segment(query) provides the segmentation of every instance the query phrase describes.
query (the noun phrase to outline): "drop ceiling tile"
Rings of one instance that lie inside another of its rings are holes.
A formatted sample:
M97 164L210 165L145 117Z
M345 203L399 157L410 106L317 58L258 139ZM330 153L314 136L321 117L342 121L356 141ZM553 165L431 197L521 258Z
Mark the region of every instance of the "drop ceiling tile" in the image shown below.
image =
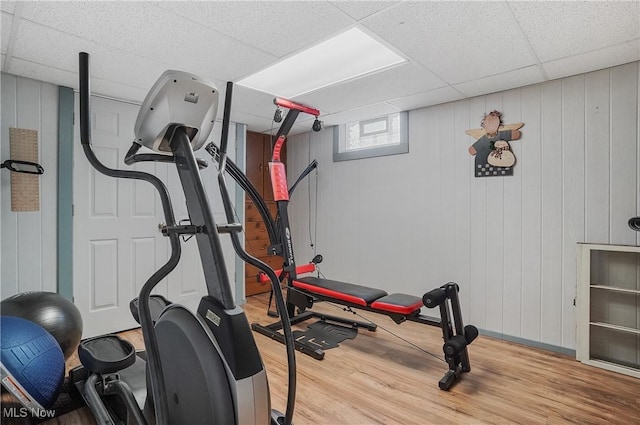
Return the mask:
M232 107L232 119L236 122L247 124L250 130L262 132L265 128L269 129L275 110L275 106L273 103L273 96L236 85L233 92ZM221 100L220 110L224 101Z
M145 58L164 63L166 68L185 69L198 74L216 78L224 81L266 65L276 58L172 13L154 5L143 2L33 2L25 5L22 17L46 26L54 27L60 31L80 37Z
M115 82L92 77L91 80L91 88L93 94L102 94L117 99L129 101L137 104L141 104L151 87L147 88L141 88L128 86ZM133 136L133 129L131 129L132 134Z
M158 17L153 11L158 9L152 6L147 9L147 15L137 16L140 10L138 2L76 2L62 1L60 2L26 2L22 14L22 18L44 25L49 26L63 32L85 38L90 40L99 41L107 45L116 46L118 39L126 35L130 36L129 44L136 44L141 33L148 28L152 29L156 26L151 24L153 19Z
M541 64L550 79L556 79L588 72L640 60L640 39L630 41L606 48L552 61Z
M15 3L1 0L0 47L5 53L11 32L11 12L29 19L19 21L15 50L6 72L77 88L77 52L83 50L92 53L92 77L94 91L101 94L140 102L159 74L169 68L186 70L215 80L224 93L224 81L238 79L260 69L286 55L356 25L364 27L377 38L408 57L408 64L336 86L296 99L318 108L328 125L346 115L369 117L380 114L364 106L372 104L405 110L540 82L544 77L535 66L534 48L543 62L543 69L550 78L558 78L640 59L640 2L453 2L385 1L237 2L233 1L183 2L21 2L19 13ZM259 131L270 130L273 108L271 96L256 92L242 92L236 85L232 118ZM308 131L313 118L301 116L291 132ZM52 48L41 40L56 40ZM2 67L8 59L2 55Z
M447 86L433 90L412 95L389 100L388 103L404 111L412 110L428 106L450 102L462 99L464 96L458 91L451 87Z
M331 3L342 10L356 20L360 20L392 6L401 3L398 1L332 1Z
M78 89L78 73L59 69L27 61L17 58L13 58L10 66L7 72L12 74L67 87ZM91 78L91 89L93 94L105 95L114 98L141 103L147 93L146 89L128 86L96 77L92 73Z
M46 82L53 84L75 88L77 89L78 85L78 75L79 74L31 62L18 58L13 58L7 72L11 74Z
M232 107L238 109L243 109L252 114L267 117L272 117L276 108L273 102L274 96L239 85L234 85L233 92Z
M13 15L8 14L4 12L0 14L0 47L3 54L7 53L11 31L13 20Z
M231 117L231 122L241 123L247 125L247 130L251 131L260 132L265 132L262 130L267 129L267 133L270 125L270 119L250 114L243 111L236 110L232 110Z
M222 1L200 2L170 2L158 2L158 6L210 28L263 51L280 57L321 41L353 24L354 20L329 2L323 1L290 1L286 2L276 1Z
M448 83L453 84L528 66L534 64L535 60L517 24L503 2L404 2L399 5L361 21L362 24Z
M315 116L307 114L300 114L297 119L294 125L298 125L305 128L310 129L312 125L316 118ZM322 122L322 115L318 117Z
M12 14L13 14L15 9L16 3L15 1L7 1L3 0L1 1L0 2L0 9L2 12L6 12Z
M342 111L360 107L370 103L382 102L390 98L410 95L445 86L444 82L418 64L409 62L384 71L379 72L366 77L350 81L299 97L300 102L311 105L325 113Z
M273 102L273 96L237 85L235 85L233 90L231 119L235 122L246 124L249 130L259 132L268 132L272 125L272 119L276 108ZM222 108L224 100L221 101L219 112ZM274 127L276 130L279 125L274 123ZM221 117L221 113L217 114Z
M522 87L539 83L544 81L542 74L536 65L508 72L454 85L454 88L461 92L465 97L470 97L492 93L510 89L518 87Z
M19 58L34 64L45 64L50 68L54 68L78 74L78 52L87 51L91 56L91 71L93 76L127 86L140 88L147 90L166 69L165 65L115 49L50 29L28 21L23 21L20 26L14 53L14 58ZM56 49L51 49L48 44L40 42L42 40L56 40ZM42 81L50 81L45 76Z
M72 71L77 68L77 53L88 45L93 47L96 43L87 43L78 38L23 20L20 25L17 35L14 53L15 57L35 63L47 64L49 67ZM43 43L42 40L56 40L57 44L56 49L52 49L47 43ZM71 55L71 50L76 53Z
M512 2L508 3L526 36L541 62L544 62L610 46L640 37L640 2L636 1L626 2L610 1L600 2L582 2L567 1L563 2Z
M325 124L325 126L329 126L341 124L349 122L380 117L393 113L400 112L400 109L386 103L378 103L359 108L330 114L321 116L320 118Z

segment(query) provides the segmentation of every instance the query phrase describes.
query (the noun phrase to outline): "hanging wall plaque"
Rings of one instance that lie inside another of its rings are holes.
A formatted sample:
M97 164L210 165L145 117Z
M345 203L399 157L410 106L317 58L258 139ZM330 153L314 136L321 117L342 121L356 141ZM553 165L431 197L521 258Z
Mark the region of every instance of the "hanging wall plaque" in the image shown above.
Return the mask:
M485 115L482 120L480 129L470 129L465 132L477 141L469 148L469 153L475 157L474 168L474 176L479 177L485 177L513 175L513 168L516 163L516 158L511 149L508 141L518 140L521 136L519 129L525 124L521 123L503 125L501 112L495 110Z

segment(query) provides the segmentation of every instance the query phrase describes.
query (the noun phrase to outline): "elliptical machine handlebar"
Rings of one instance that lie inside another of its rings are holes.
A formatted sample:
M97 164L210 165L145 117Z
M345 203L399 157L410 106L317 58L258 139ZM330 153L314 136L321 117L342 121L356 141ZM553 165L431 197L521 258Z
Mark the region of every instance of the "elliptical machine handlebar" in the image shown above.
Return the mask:
M227 162L227 153L228 135L230 123L231 105L233 86L233 82L228 81L226 85L225 100L223 115L223 120L219 156L219 173L224 174Z
M284 425L292 425L293 413L295 405L296 383L297 371L296 373L295 343L290 321L286 312L286 306L279 279L273 270L265 263L251 255L243 248L237 232L231 232L230 235L233 247L237 255L245 262L254 266L266 274L271 282L275 297L278 310L283 320L283 330L287 355L288 373L288 388L286 409L284 419ZM226 183L225 176L227 161L227 142L230 119L233 83L227 81L221 140L218 155L219 164L218 181L227 221L231 222L235 221L234 210Z
M147 363L150 370L150 377L154 400L156 400L155 408L156 424L169 424L167 405L159 400L166 400L166 388L164 384L163 372L160 366L159 352L150 307L148 303L152 290L163 279L176 267L179 262L181 254L181 246L178 233L169 235L171 251L168 261L149 278L140 291L139 299L146 301L139 304L139 312L145 346L147 350ZM176 225L168 190L162 181L154 175L139 171L113 169L106 166L97 158L91 147L90 96L89 67L89 54L82 51L79 55L79 72L80 128L81 141L85 155L93 167L102 174L112 177L141 180L151 183L159 193L167 227Z

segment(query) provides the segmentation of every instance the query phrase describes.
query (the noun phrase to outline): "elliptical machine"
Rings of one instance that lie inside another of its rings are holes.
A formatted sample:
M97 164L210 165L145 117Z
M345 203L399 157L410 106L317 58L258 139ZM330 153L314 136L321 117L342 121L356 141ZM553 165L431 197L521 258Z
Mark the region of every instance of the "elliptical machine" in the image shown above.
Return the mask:
M286 309L277 277L271 268L248 254L242 249L238 235L242 225L233 222L233 212L225 205L229 224L215 225L198 168L206 165L195 158L193 152L203 146L213 127L217 110L219 93L215 85L195 75L176 71L166 71L153 86L142 104L135 126L136 138L125 159L127 165L142 161L175 162L183 189L190 218L190 224L176 224L168 191L160 179L148 173L108 168L97 159L91 146L89 66L89 54L82 52L80 56L80 130L82 147L90 163L100 172L111 177L143 180L152 184L159 193L166 222L161 231L170 240L171 252L169 260L149 278L131 305L132 312L141 325L146 351L143 355L136 355L132 345L112 334L83 341L78 353L83 366L72 371L71 378L77 385L99 424L249 424L291 424L293 414L296 384L295 352L291 328L289 323L287 353L289 373L286 414L271 410L267 376L244 311L234 302L221 247L219 233L229 233L238 256L271 276L280 311ZM194 316L188 309L151 293L155 286L175 268L181 257L181 235L195 236L199 249L207 290ZM229 123L232 84L227 85L221 146L226 147ZM223 198L230 199L223 176L226 160L225 154L219 160L219 182ZM142 145L158 153L137 154Z

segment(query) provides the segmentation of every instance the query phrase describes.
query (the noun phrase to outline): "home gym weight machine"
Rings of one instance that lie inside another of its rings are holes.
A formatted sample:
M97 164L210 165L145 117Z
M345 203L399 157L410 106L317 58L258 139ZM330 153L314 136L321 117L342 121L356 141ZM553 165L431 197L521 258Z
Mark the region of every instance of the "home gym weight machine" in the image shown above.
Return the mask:
M176 223L168 191L160 179L149 173L111 169L102 164L92 150L90 119L89 54L80 52L80 131L83 150L89 161L97 171L111 177L142 180L151 183L159 193L166 222L161 232L170 239L171 255L167 262L149 278L131 305L132 312L141 325L146 351L137 355L132 345L114 335L97 337L82 342L78 352L82 365L70 373L99 424L149 424L166 425L189 424L291 424L296 386L295 353L291 328L286 316L284 322L289 373L287 406L285 415L271 409L267 376L244 311L234 303L218 234L229 233L238 256L272 277L281 312L286 309L275 271L242 250L238 236L242 225L233 222L233 213L225 206L229 224L216 225L198 169L207 163L195 159L194 152L204 144L212 129L217 111L219 93L215 85L195 75L176 71L166 71L154 85L142 104L135 126L136 138L125 159L128 165L142 161L175 162L184 193L189 216L189 224ZM207 291L194 315L187 309L150 292L176 267L181 257L181 235L195 236L200 254ZM226 93L218 179L223 198L229 200L225 179L226 147L232 94L230 85ZM141 146L151 149L156 153L137 154Z
M286 99L276 98L274 104L289 110L275 137L272 156L269 166L274 197L278 209L275 220L265 203L253 185L239 168L229 160L227 170L253 201L264 222L270 241L269 254L283 256L283 266L279 273L279 279L287 282L287 310L278 308L279 312L286 311L288 318L280 314L280 321L267 325L252 323L252 329L284 344L286 336L279 332L287 319L294 325L315 317L325 323L347 325L354 328L363 327L374 332L377 325L316 312L311 309L315 301L329 301L350 308L356 308L387 315L398 324L408 321L441 327L444 341L443 350L449 369L439 383L441 389L448 390L462 373L471 371L467 347L478 335L477 327L470 325L464 327L458 294L459 286L451 282L426 293L423 297L397 293L391 294L379 289L315 277L298 277L298 274L314 272L316 264L323 260L318 254L308 265L296 266L288 214L289 199L298 183L318 166L315 160L305 169L292 186L288 188L286 169L279 156L289 132L300 112L316 116L313 128L317 132L321 127L318 123L319 110ZM317 359L324 358L324 350L301 339L296 339L294 348ZM430 308L440 307L440 321L421 314L423 306ZM210 142L205 148L216 161L223 151ZM258 281L267 282L268 276L261 273L257 276Z

